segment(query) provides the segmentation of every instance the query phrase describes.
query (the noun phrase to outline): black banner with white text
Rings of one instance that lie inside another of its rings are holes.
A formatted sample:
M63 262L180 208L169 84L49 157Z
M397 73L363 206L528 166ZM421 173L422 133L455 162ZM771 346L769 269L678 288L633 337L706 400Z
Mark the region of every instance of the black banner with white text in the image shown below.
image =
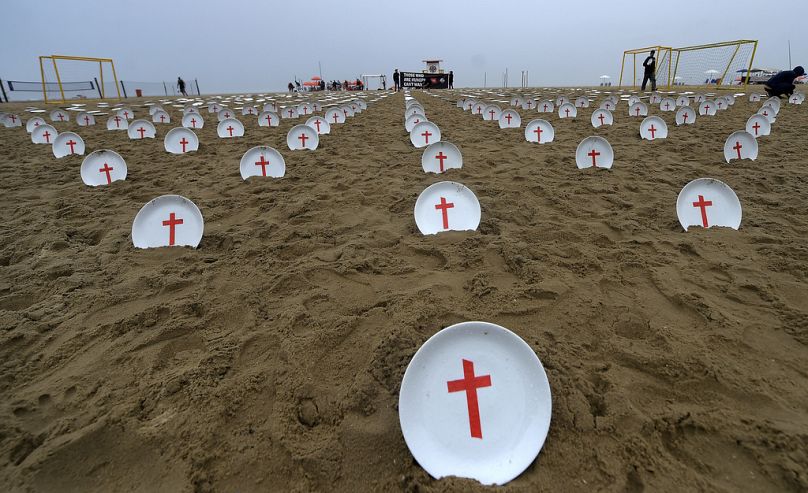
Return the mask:
M434 74L415 72L400 72L402 88L429 89L448 89L448 74Z

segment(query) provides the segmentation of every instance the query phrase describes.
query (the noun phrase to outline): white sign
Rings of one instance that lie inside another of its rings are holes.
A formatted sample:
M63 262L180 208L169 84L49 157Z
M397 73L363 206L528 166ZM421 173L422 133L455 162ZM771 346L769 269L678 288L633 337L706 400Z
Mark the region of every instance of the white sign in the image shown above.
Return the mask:
M178 195L163 195L152 200L143 206L135 217L132 226L132 238L135 248L152 248L170 246L190 246L196 248L200 242L204 231L204 223L201 213L196 205L186 198Z
M442 173L451 168L462 168L462 156L459 150L454 144L447 142L438 142L428 145L422 155L422 167L425 172L430 173Z
M405 441L415 460L434 478L454 476L474 479L485 485L504 484L520 475L537 457L547 437L552 413L552 396L547 376L538 357L528 344L512 332L500 326L484 322L463 322L441 330L420 347L408 365L401 383L398 407L400 424Z
M728 186L722 182L711 178L701 178L692 181L685 186L678 195L676 207L679 221L685 231L692 226L698 226L705 228L716 226L727 227L737 230L740 226L742 215L741 205L735 192Z
M127 175L127 167L123 158L116 152L109 150L98 150L91 153L85 157L82 163L80 171L82 181L87 185L94 187L108 185L114 181L125 180Z
M605 138L597 136L590 136L581 141L576 150L576 164L579 169L592 168L611 168L613 164L614 156L612 148L608 141Z
M429 235L447 231L457 231L476 230L479 224L481 216L480 205L474 193L463 185L459 183L448 181L433 184L424 190L419 196L415 204L414 213L416 224L420 232L425 235Z
M258 146L250 149L243 156L240 162L240 172L243 179L246 180L251 176L280 178L285 175L285 161L281 154L272 147L264 146Z
M56 158L60 158L71 155L83 155L85 151L85 145L83 139L78 135L72 132L64 132L55 137L52 147L52 152Z

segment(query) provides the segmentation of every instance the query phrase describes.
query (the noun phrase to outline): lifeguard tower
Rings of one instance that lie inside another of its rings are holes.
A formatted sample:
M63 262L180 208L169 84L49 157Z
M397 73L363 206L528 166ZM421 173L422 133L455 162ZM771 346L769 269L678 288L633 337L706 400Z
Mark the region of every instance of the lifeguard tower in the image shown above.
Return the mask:
M444 61L442 60L422 60L425 64L425 68L423 69L423 73L434 74L441 74L445 73L444 69L439 65Z

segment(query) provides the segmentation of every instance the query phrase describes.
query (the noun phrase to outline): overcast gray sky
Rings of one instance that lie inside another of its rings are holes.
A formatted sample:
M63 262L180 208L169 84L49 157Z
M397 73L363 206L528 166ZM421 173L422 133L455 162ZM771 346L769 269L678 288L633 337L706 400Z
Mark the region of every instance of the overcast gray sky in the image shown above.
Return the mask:
M364 73L391 73L394 68L421 71L422 59L436 57L445 60L445 68L455 70L455 86L482 86L484 72L488 73L488 86L501 84L502 72L508 67L510 85L519 85L520 70L530 71L530 85L594 85L601 74L619 75L622 50L658 44L682 46L738 39L759 39L756 67L786 68L788 61L787 40L791 40L793 64L808 64L808 38L805 27L808 16L808 0L786 0L775 3L743 0L685 0L664 2L610 1L465 1L459 0L347 1L145 0L21 0L4 2L0 28L3 35L0 79L39 80L37 55L60 54L114 58L119 79L141 81L172 81L179 75L198 80L203 93L279 91L296 75L303 80L317 74L320 61L324 80L353 78Z

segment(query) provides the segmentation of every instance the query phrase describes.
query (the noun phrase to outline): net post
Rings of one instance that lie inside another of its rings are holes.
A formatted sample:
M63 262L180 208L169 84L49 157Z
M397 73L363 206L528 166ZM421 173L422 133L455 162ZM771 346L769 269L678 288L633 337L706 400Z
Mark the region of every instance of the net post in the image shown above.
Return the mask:
M677 50L676 49L677 57L676 62L674 66L672 77L675 85L676 76L678 69L679 62L681 55L681 51Z
M114 80L115 80L115 85L119 101L121 99L120 88L118 88L118 81L117 76L114 65L114 61L110 60L111 68ZM121 80L121 89L123 86L123 84ZM124 97L125 95L125 90L124 92Z
M0 80L0 92L2 92L2 96L5 100L6 103L10 102L3 86L3 83L1 78ZM0 99L0 102L2 102L2 99Z
M622 87L623 75L625 62L625 58L626 54L624 50L624 53L622 59L620 75L619 80L619 86Z
M197 95L201 95L201 93L199 89L198 80L199 79L194 79L197 90Z
M125 88L124 83L123 81L120 81L120 87L123 91L124 95L124 98L128 98ZM119 91L119 100L120 98L120 89Z
M754 42L752 53L750 58L749 65L747 71L747 75L746 82L744 88L745 91L748 87L749 81L751 77L751 70L756 51L758 45L758 41L756 39Z
M637 80L636 75L636 53L633 53L633 76L632 87L636 89Z
M164 91L166 96L168 96L167 89L165 82L163 80Z
M101 87L97 78L94 77L95 85L96 83L96 88L99 94L99 96L102 100L103 98L101 90Z
M737 43L735 50L726 67L719 82L720 85L723 85L724 80L730 68L732 63L738 52L741 46L741 43Z
M43 60L43 56L39 56L39 60L41 75L42 86L43 96L44 101L47 105L48 101L46 87Z
M59 86L61 97L61 102L65 104L66 100L64 93L64 90L62 85L58 68L56 61L56 57L52 54L51 58L54 68L56 75L57 81Z
M100 94L101 99L105 99L104 79L103 72L103 62L99 60L99 65L100 79L101 81L99 94Z

